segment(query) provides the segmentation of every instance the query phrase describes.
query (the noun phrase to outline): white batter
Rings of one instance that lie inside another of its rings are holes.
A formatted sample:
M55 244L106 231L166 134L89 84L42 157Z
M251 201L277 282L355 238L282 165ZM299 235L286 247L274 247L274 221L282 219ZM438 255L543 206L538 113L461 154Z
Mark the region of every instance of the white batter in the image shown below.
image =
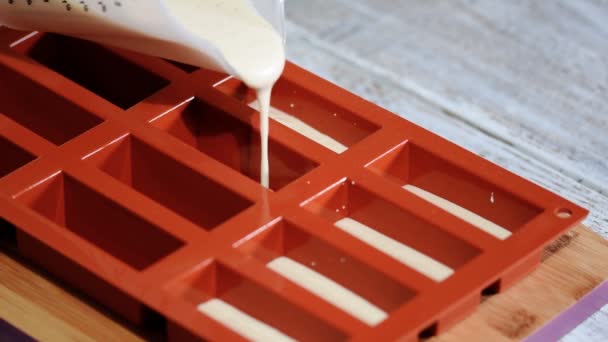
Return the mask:
M469 223L488 234L493 236L498 239L503 240L512 235L510 231L493 222L486 219L467 209L432 193L415 186L407 184L402 188L418 196ZM494 196L492 192L491 201L494 201Z
M313 141L325 147L338 154L342 153L348 149L348 147L342 144L330 136L323 133L292 115L281 110L271 106L269 112L269 117L283 125L295 131ZM255 100L248 105L256 110L260 110L259 105Z
M266 266L323 299L362 321L371 326L375 326L387 318L388 314L384 311L345 287L308 267L287 257L278 257L267 264Z
M362 223L348 217L339 220L334 223L335 226L402 263L438 282L443 281L454 273L453 269L430 257L400 242L389 237Z
M252 341L264 341L293 342L295 340L277 329L253 317L218 298L214 298L198 305L197 310L229 328L245 338Z
M169 4L173 14L193 33L197 34L209 41L221 52L232 73L248 86L256 91L260 109L261 160L260 165L260 182L264 187L269 188L268 130L269 111L272 87L281 75L285 62L285 53L282 39L273 26L261 17L247 0L210 0L200 1L170 0Z
M259 111L260 115L260 124L261 146L260 176L260 182L262 186L269 188L269 178L270 180L269 171L268 145L269 133L269 116L271 93L271 88L257 89L257 96L260 109Z

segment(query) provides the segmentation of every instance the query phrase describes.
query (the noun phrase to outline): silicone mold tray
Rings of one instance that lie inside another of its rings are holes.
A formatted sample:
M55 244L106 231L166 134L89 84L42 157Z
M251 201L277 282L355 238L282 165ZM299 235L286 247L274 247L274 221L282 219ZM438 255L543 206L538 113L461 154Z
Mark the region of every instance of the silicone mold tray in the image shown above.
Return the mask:
M13 232L15 250L58 278L138 325L155 316L170 340L200 339L237 340L245 337L288 338L303 340L412 340L441 333L474 310L484 295L501 292L537 266L543 246L585 217L587 211L467 151L288 62L272 98L274 120L270 122L271 190L257 184L259 161L258 113L251 105L254 96L238 81L220 74L57 35L0 30L0 215L4 232ZM294 124L312 131L312 135L296 132Z

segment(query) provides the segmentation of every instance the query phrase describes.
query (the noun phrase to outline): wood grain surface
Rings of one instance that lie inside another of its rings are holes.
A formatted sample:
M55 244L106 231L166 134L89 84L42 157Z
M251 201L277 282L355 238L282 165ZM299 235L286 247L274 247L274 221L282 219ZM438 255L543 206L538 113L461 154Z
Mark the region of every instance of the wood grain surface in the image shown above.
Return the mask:
M24 261L16 259L14 254L8 255L0 247L0 317L14 326L37 340L44 341L144 341L141 337L117 320L111 318L108 312L86 300L83 296L72 293L60 284L45 277L41 271L28 267Z
M608 277L608 242L584 227L579 225L546 249L542 262L538 269L512 288L501 294L486 298L476 312L467 319L436 339L442 341L499 341L519 340L565 309ZM56 283L28 267L26 263L0 252L0 317L39 340L50 341L88 340L105 341L143 341L144 337L110 316L102 309L65 289Z
M536 271L502 294L490 298L482 303L475 314L471 316L446 333L436 339L440 341L517 341L527 336L574 303L608 278L608 242L587 229L580 226L559 239L545 250L544 260Z

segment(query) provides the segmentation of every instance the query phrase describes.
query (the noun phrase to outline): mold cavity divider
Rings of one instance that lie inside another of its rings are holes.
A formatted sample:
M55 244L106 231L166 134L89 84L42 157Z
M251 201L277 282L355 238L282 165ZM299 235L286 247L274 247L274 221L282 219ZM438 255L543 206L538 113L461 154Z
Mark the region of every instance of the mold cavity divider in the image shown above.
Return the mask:
M304 209L300 209L287 216L287 218L313 235L321 238L337 248L347 251L353 257L360 260L373 269L380 270L384 274L398 282L403 286L410 289L414 293L420 293L436 285L435 281L410 267L401 263L397 260L350 234L336 227L329 221Z
M369 182L378 176L362 171L367 177L353 177L330 189L327 194L322 194L304 205L309 209L322 215L338 228L377 250L437 282L443 281L452 275L457 268L465 264L480 253L482 248L477 247L479 242L460 239L461 232L454 234L443 229L444 224L436 225L431 220L410 214L418 212L409 208L404 208L399 204L407 202L401 198L391 199L390 194L394 192L378 182Z
M460 207L448 210L411 191L395 191L396 186L392 182L365 169L360 169L358 174L354 177L360 180L360 184L365 184L367 189L371 189L378 194L395 205L409 212L415 213L428 222L435 225L445 232L457 237L468 244L475 247L480 251L490 250L499 247L501 240L456 215L465 209ZM441 198L436 201L447 201ZM437 211L438 206L441 210Z

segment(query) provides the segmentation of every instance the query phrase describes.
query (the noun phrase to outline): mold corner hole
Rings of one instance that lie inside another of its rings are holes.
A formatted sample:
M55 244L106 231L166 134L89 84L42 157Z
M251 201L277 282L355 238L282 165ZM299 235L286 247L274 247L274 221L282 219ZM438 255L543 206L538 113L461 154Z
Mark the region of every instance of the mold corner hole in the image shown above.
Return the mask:
M567 219L571 218L573 214L572 210L571 210L567 208L559 208L554 211L555 216L561 219Z

